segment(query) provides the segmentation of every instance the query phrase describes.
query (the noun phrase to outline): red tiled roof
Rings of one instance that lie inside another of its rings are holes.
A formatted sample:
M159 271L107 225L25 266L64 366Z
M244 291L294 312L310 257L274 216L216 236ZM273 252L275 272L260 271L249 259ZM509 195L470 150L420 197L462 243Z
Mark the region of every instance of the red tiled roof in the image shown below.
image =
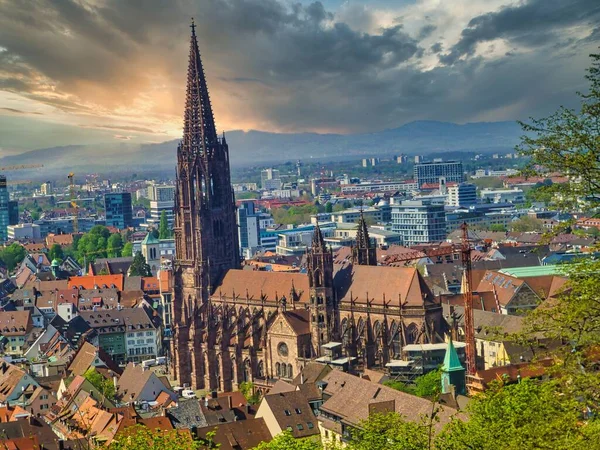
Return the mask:
M96 286L100 288L105 287L110 288L113 284L119 291L123 291L124 278L123 274L117 274L113 275L104 275L92 276L94 275L71 277L68 281L68 288L78 287L84 289L94 289Z

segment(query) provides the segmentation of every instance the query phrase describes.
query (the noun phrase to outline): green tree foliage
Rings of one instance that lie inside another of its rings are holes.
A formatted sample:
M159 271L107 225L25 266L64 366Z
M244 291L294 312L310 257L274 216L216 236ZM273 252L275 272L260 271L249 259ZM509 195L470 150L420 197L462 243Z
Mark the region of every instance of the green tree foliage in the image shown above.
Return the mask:
M190 433L184 432L177 430L153 430L141 425L135 425L120 432L106 449L109 450L147 450L151 449L172 450L189 450L209 448L218 448L214 446L206 446L197 441L193 440Z
M531 158L526 174L539 174L540 166L549 172L572 176L573 182L560 184L558 189L562 196L564 203L573 205L579 197L585 197L600 192L600 122L600 54L591 54L592 63L585 76L590 85L588 93L579 93L581 105L578 111L562 107L551 116L541 119L530 119L529 123L519 122L526 133L517 149L523 154ZM598 197L591 202L598 205Z
M584 422L582 415L582 408L575 398L558 395L558 385L552 382L541 383L529 380L524 380L519 383L505 386L499 383L494 383L491 388L474 399L468 406L469 421L454 420L437 439L438 448L446 450L478 449L485 450L505 449L509 450L532 449L574 449L595 448L600 440L600 429L596 422Z
M122 237L120 233L114 233L108 238L107 243L107 251L108 257L117 257L121 256L121 251L123 248L123 241Z
M520 232L540 232L544 230L543 223L540 219L535 218L527 216L524 216L519 219L513 222L509 226L511 231Z
M159 239L169 239L171 236L171 232L169 228L168 223L166 211L162 210L160 218L159 231Z
M441 385L441 370L438 369L416 378L414 384L406 384L400 381L389 380L384 382L385 385L394 389L421 397L430 398L435 398L440 393Z
M113 381L106 378L101 374L93 367L92 367L85 372L84 376L98 391L102 395L110 400L114 400L116 392Z
M132 263L129 270L129 276L140 276L147 277L152 276L151 270L149 266L146 262L145 258L139 250L135 255Z
M507 230L505 226L501 224L494 224L490 226L490 231L497 232L506 232Z
M130 242L128 242L124 244L121 254L124 257L131 257L133 254L133 244Z
M27 253L24 247L17 243L13 243L7 247L0 249L0 260L2 260L7 267L9 271L14 270L17 265L24 259Z
M51 261L55 259L60 260L60 261L64 260L65 256L63 249L59 244L53 244L49 251L48 256Z
M119 256L120 250L122 246L122 236L118 233L111 234L107 227L98 225L92 228L89 232L82 235L74 237L73 252L79 263L83 264L84 260L88 262L93 262L96 258L101 258Z
M357 429L353 431L347 448L350 450L422 450L428 448L429 436L429 428L425 422L419 423L405 421L398 413L389 413L385 414L373 414L367 420L363 421Z
M325 205L325 212L328 213L332 213L333 211L333 204L331 202L327 202Z
M239 386L239 390L246 399L250 404L258 404L260 401L260 394L257 392L255 392L254 385L252 382L242 382Z
M307 204L307 205L288 207L286 206L272 210L273 217L276 223L281 224L292 224L297 225L310 222L310 216L324 211L326 207L313 204Z
M322 450L323 448L320 441L318 439L312 438L297 439L287 430L274 437L274 439L268 442L263 442L252 450Z

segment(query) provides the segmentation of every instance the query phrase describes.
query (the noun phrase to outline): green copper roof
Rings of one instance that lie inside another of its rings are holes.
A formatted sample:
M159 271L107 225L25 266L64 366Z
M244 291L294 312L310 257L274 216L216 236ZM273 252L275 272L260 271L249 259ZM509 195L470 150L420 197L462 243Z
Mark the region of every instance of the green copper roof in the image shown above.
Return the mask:
M155 238L152 234L153 233L148 233L143 240L141 244L144 245L155 244L159 244L159 240Z
M51 263L52 268L53 267L57 267L60 266L60 262L56 259L53 259Z
M450 339L445 355L444 362L442 367L442 371L446 372L459 371L459 370L463 371L465 370L461 364L455 347L453 343L452 339Z
M553 275L563 275L564 268L556 265L546 265L544 266L525 267L502 269L498 271L501 273L518 278L538 276Z

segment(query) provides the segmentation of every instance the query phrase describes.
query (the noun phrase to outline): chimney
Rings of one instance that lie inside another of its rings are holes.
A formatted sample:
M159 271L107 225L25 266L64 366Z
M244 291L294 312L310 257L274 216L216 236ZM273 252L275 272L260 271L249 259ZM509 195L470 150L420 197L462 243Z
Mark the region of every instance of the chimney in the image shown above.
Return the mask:
M305 381L304 379L304 375L302 371L300 374L300 385L303 385Z
M217 392L216 390L212 390L211 393L211 398L215 399L219 396L217 396Z

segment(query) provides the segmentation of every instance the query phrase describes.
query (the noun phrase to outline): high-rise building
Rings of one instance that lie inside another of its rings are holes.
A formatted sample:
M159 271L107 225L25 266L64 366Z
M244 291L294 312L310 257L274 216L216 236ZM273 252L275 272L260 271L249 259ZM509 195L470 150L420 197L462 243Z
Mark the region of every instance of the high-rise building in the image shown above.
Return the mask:
M476 187L474 184L466 183L457 183L459 184L450 185L446 187L447 191L447 205L455 207L466 207L473 205L477 203L477 196Z
M9 220L9 225L17 225L19 222L19 212L18 201L16 200L10 200L8 204Z
M260 226L261 216L255 209L255 205L253 201L242 201L237 210L237 218L240 249L244 257L251 257L254 252L260 245Z
M131 194L127 192L121 193L111 193L105 194L105 215L106 225L120 229L125 229L132 226L132 207Z
M404 245L411 245L443 241L446 237L446 221L444 205L434 204L429 200L409 200L396 204L392 204L392 231L396 232L402 235Z
M281 188L282 184L280 176L280 171L276 169L269 168L261 171L261 185L262 189L269 190L277 190Z
M239 267L240 259L234 195L230 177L229 151L225 136L218 138L206 81L195 33L195 25L192 23L183 136L177 150L177 179L175 201L175 228L176 255L174 270L172 361L175 378L182 384L187 383L195 389L202 387L215 388L216 376L219 376L214 345L208 349L203 348L207 320L214 320L206 310L211 292L227 271ZM210 373L209 368L217 373Z
M463 182L464 178L463 167L462 162L458 161L438 161L434 162L427 162L416 164L414 168L414 178L420 188L424 184L438 184L441 177L445 178L447 183L452 182L459 183Z
M53 194L53 190L52 183L49 181L46 182L41 184L40 189L40 193L43 195L51 195Z
M7 181L5 176L0 175L0 243L5 242L8 238L7 232L7 228L9 224L9 195L7 187Z
M150 218L148 219L148 223L157 227L159 226L160 221L163 211L165 212L169 228L172 228L174 224L175 186L167 185L152 185L148 187L148 197L150 200Z

